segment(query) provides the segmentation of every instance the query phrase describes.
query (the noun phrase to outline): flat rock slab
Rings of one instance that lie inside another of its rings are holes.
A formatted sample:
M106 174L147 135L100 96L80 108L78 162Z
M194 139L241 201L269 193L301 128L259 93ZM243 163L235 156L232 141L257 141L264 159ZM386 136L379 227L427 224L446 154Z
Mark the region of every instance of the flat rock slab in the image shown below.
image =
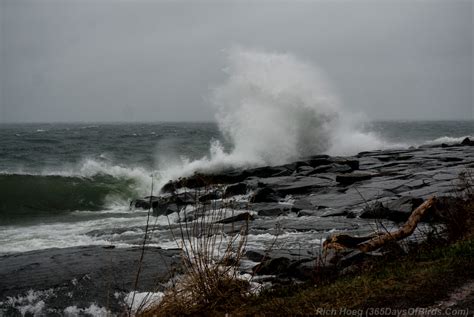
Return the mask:
M141 252L139 248L105 248L101 246L87 246L59 249L48 249L0 256L0 303L8 298L26 294L30 290L38 291L54 289L54 295L47 299L47 306L60 310L73 305L87 307L94 302L103 307L107 307L115 312L124 310L115 293L127 293L133 290ZM181 258L179 250L164 250L156 248L147 248L144 255L137 290L142 291L150 291L159 289L159 283L169 280L171 268L179 266Z

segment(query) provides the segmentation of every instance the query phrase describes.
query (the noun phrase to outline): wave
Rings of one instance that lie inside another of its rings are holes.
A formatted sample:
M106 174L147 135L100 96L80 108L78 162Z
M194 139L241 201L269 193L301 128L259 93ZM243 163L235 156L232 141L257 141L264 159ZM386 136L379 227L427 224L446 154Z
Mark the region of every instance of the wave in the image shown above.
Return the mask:
M103 209L111 198L124 199L133 196L136 191L135 182L130 179L119 179L106 175L98 175L86 178L82 177L60 176L24 175L19 174L4 174L0 176L0 191L2 195L0 202L0 217L7 221L9 217L22 216L26 214L41 214L41 212L59 212L79 210L99 210Z
M144 168L135 168L112 165L106 162L99 162L91 159L87 159L75 167L65 168L58 170L44 170L39 173L31 173L20 171L6 171L0 172L0 192L3 196L0 200L0 221L9 221L14 218L72 211L95 211L117 206L117 202L121 205L127 205L130 199L142 195L150 191L151 173Z
M430 140L422 143L422 145L437 145L445 143L446 144L458 144L462 142L465 138L468 138L472 140L474 139L474 136L469 135L465 135L467 136L457 137L444 136L434 139L435 140Z
M228 150L218 141L212 141L208 156L194 161L183 159L177 164L160 165L163 179L171 179L191 173L197 170L212 170L236 167L282 164L309 155L324 153L335 155L354 154L360 151L385 148L393 146L372 133L367 133L358 128L360 121L358 117L344 109L338 99L332 91L322 71L315 66L300 60L290 54L270 53L240 48L234 48L228 51L228 66L225 70L228 77L224 83L214 89L211 100L216 109L216 118L220 131L231 146Z

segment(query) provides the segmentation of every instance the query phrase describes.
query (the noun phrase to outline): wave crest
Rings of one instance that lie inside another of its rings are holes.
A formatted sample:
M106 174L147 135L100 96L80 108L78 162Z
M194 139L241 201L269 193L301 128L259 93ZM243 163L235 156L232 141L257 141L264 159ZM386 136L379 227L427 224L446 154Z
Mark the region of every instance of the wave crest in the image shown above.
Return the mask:
M332 93L327 80L321 70L314 66L304 62L289 54L268 53L263 51L247 50L237 47L228 51L228 67L224 70L228 76L227 80L221 85L215 88L211 99L216 109L216 117L219 128L231 147L227 151L218 140L212 142L208 156L195 161L183 160L178 164L161 168L163 180L172 179L189 174L198 170L208 171L232 167L240 167L282 164L306 156L323 153L335 155L354 154L361 151L384 148L390 146L374 134L363 132L357 128L358 120L341 106L337 97Z

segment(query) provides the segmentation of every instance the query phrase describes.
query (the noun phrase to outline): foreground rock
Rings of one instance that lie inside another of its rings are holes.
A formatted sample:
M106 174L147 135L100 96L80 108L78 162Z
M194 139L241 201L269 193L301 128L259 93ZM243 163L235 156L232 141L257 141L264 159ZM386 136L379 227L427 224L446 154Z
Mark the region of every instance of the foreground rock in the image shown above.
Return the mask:
M92 303L118 313L124 313L124 308L121 303L123 297L113 295L128 293L133 291L141 249L124 249L96 246L87 246L62 249L50 249L0 256L0 302L4 302L4 309L8 297L24 296L29 290L38 291L51 290L52 295L44 299L47 307L62 311L68 306L89 307ZM162 288L159 283L167 281L170 277L170 269L177 266L180 262L180 252L176 250L163 250L155 248L147 248L142 264L137 290L142 291L153 291Z

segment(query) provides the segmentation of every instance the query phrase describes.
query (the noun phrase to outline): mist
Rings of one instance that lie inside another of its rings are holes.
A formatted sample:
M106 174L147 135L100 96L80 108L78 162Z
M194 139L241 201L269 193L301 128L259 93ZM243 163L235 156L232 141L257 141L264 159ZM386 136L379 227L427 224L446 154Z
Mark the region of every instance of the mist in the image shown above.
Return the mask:
M70 1L40 0L34 1L0 0L0 123L20 122L213 121L217 110L210 100L212 90L225 80L226 52L236 46L252 49L293 55L322 70L333 91L344 107L355 113L362 113L372 120L431 120L474 119L473 100L473 1L254 1L142 1L76 0Z

